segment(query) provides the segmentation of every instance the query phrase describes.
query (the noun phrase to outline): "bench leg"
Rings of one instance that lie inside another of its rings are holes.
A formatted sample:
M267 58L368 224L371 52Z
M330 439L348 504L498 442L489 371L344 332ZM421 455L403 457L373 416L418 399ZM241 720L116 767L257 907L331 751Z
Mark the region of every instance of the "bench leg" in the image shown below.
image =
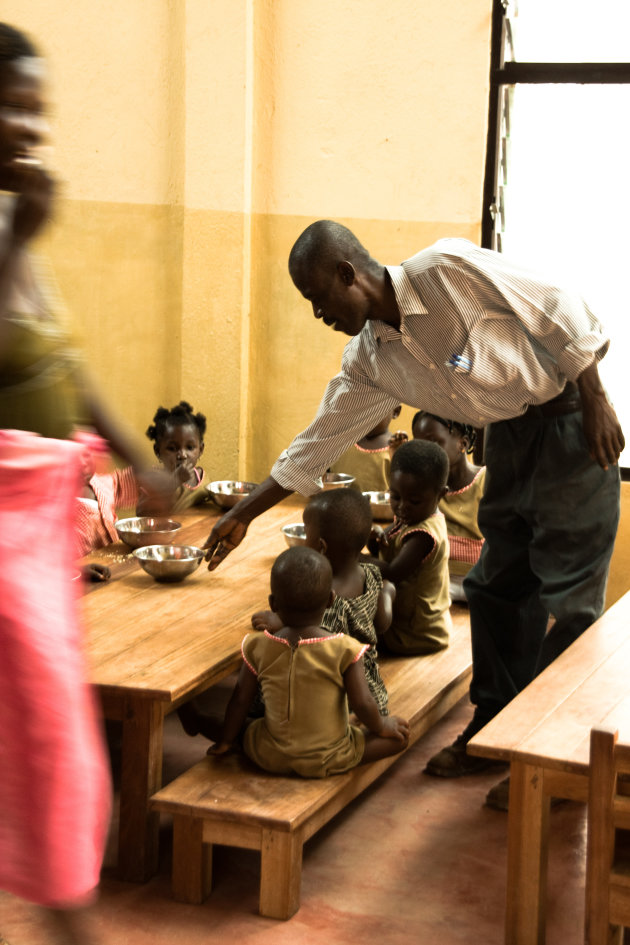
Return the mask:
M272 830L262 830L261 873L259 911L261 915L279 919L288 919L298 910L300 903L303 840L301 834Z
M173 823L172 889L175 900L193 904L201 904L210 892L212 884L212 844L203 844L203 821L186 816L174 816Z

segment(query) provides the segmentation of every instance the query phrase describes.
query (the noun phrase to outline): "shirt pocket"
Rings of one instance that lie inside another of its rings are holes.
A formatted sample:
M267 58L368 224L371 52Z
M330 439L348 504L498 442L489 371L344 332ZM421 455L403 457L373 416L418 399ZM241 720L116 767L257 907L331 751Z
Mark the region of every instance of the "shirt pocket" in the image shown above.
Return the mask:
M532 361L535 357L526 333L514 317L506 314L489 316L478 321L469 333L457 365L452 370L457 374L467 374L475 384L488 389L498 389L510 384L526 373L527 360Z

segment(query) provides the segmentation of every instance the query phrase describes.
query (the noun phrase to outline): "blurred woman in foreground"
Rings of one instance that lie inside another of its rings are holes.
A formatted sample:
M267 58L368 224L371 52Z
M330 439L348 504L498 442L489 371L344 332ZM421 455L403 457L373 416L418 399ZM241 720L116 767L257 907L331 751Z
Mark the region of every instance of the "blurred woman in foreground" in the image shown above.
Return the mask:
M38 158L37 149L45 130L43 95L44 65L27 36L0 22L0 654L0 888L46 908L61 942L84 945L91 940L80 909L92 899L99 877L110 812L110 780L94 695L87 682L74 576L74 512L81 476L81 445L70 438L80 423L96 429L151 489L153 484L143 477L143 461L131 438L117 427L87 381L78 355L60 324L45 284L37 275L27 247L50 216L54 184Z

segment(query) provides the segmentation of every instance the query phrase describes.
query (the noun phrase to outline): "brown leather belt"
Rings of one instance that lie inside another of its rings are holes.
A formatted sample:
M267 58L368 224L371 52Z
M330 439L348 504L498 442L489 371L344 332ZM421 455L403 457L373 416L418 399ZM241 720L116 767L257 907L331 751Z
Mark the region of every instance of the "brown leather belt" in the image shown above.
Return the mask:
M561 394L549 401L538 405L530 405L522 416L527 417L554 417L576 412L581 410L581 400L579 390L576 383L568 381L565 387Z

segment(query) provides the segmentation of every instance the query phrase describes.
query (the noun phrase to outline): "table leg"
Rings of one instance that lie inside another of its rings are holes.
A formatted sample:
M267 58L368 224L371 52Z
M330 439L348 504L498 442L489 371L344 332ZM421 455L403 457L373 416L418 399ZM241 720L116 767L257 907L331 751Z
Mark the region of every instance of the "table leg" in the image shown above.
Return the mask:
M145 699L129 699L123 721L118 866L121 878L130 881L143 882L156 873L158 866L158 848L159 814L148 810L148 799L161 787L162 775L163 731L164 711L161 703Z
M545 923L548 835L548 824L550 800L543 791L544 769L538 766L513 761L511 765L508 825L508 856L506 922L505 939L506 945L545 945Z

